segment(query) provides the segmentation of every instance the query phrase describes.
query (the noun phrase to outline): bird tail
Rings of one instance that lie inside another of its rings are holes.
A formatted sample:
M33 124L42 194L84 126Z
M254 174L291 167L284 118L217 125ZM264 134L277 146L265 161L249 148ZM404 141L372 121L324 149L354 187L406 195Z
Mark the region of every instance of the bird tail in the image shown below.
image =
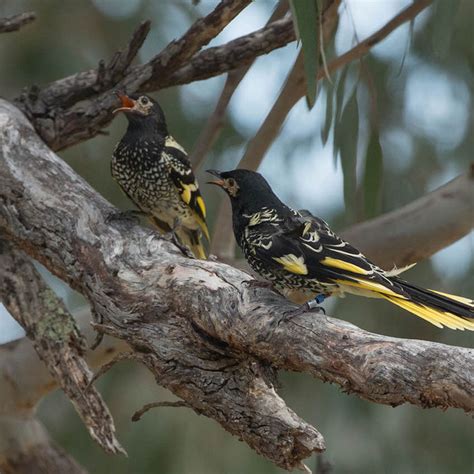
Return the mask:
M199 259L206 260L207 258L207 253L205 248L203 244L202 234L200 230L192 230L184 228L179 228L176 232L177 237L182 244L189 248L195 257Z
M401 286L408 299L401 295L398 297L391 294L387 294L379 293L382 297L436 326L441 328L445 326L452 329L467 330L474 331L474 301L467 298L422 288L394 277L397 284Z

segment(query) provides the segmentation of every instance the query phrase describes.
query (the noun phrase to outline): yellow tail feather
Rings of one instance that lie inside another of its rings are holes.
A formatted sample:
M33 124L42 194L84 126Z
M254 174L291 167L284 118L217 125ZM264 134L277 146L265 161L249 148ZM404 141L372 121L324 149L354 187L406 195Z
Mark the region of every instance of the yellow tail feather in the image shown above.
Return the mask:
M197 259L207 260L207 253L204 246L202 242L202 238L199 230L191 230L184 228L179 228L176 232L177 237L181 243L190 249L190 250Z
M430 307L410 301L394 297L381 294L381 296L397 306L399 306L415 315L440 328L447 327L451 329L468 330L474 331L474 321L469 321L452 313L446 312Z
M474 308L474 301L468 298L450 294L442 292L435 290L429 290L440 295L456 301L471 307L472 308Z

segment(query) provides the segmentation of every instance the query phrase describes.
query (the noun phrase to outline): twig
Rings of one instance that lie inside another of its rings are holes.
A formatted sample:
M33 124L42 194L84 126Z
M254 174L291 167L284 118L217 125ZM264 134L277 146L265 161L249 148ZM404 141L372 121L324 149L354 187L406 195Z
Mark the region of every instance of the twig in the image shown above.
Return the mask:
M209 151L218 137L221 130L224 124L224 118L229 103L237 87L249 69L249 66L229 72L223 89L213 112L199 136L196 144L190 156L193 167L197 170L201 167Z
M33 12L27 12L19 14L10 17L0 18L0 33L12 32L20 29L26 25L32 22L36 19L36 14Z
M86 390L90 390L96 381L107 372L114 366L118 363L125 360L142 361L142 359L140 355L134 352L123 352L125 353L120 353L111 360L105 364L100 367L96 372L90 379L86 388Z
M193 151L189 157L196 170L202 165L207 154L213 145L219 134L223 126L225 113L229 103L235 91L240 83L247 73L253 63L228 73L226 81L214 111L201 132ZM269 20L267 25L276 20L280 19L288 10L288 4L286 0L280 0Z
M331 74L345 65L357 59L359 59L370 51L372 47L379 43L401 25L414 18L431 4L433 0L418 0L403 10L376 32L350 50L330 62L327 66L327 71ZM326 70L318 71L317 79L320 80L326 77Z
M163 75L163 73L168 75L176 69L176 67L184 64L197 52L206 45L224 29L239 13L251 3L251 0L222 0L210 14L203 18L197 20L180 39L172 41L157 55L151 61L154 75Z
M260 29L231 41L221 46L208 48L193 56L189 62L182 66L169 76L161 77L155 76L141 85L144 90L154 90L188 83L209 78L249 64L257 57L268 53L284 46L288 43L295 40L295 35L291 18L287 17L276 21Z
M153 408L162 407L181 407L192 408L186 402L182 401L169 401L155 402L144 405L141 409L135 412L132 417L132 421L135 422L139 421L144 414L148 411Z
M288 114L301 97L296 85L304 79L303 56L301 50L296 60L286 79L285 83L278 97L257 133L250 141L242 158L236 168L241 168L255 170L259 167L266 151L278 135L283 124Z
M151 25L151 21L143 21L134 32L126 47L123 50L116 52L107 65L102 60L99 64L95 88L99 91L112 87L120 81L125 75L131 63L136 56L139 50L143 44L150 30Z

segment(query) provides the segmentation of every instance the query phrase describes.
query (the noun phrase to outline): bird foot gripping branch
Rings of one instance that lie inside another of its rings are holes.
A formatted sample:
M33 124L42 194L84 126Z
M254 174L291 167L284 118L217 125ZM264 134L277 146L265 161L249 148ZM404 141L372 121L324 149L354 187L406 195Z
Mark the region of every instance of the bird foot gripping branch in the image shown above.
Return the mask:
M314 298L303 304L294 310L285 313L285 317L290 318L303 314L307 312L321 313L325 315L326 313L325 309L319 305L326 299L326 295L320 294Z

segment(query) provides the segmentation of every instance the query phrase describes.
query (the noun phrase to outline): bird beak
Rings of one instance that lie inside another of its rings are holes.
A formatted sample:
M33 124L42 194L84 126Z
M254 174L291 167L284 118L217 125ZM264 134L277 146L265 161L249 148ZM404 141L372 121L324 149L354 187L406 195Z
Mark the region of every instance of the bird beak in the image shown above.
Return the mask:
M121 100L122 106L122 107L116 109L111 113L115 114L119 112L123 112L132 110L135 106L135 101L126 95L120 92L116 92L117 97Z
M221 174L222 173L216 170L206 170L206 172L210 174L215 176L221 179L210 181L208 181L207 184L212 184L216 185L222 188L225 182L223 178L222 180Z

